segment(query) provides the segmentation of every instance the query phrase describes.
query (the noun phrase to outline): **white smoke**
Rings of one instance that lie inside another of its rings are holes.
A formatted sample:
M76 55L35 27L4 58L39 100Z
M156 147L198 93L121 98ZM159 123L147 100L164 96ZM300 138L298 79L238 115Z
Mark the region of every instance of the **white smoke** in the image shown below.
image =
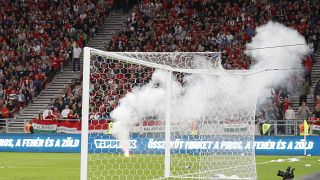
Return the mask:
M277 84L295 72L290 70L274 71L263 71L266 69L284 69L297 68L301 67L301 60L308 52L308 47L303 37L296 31L286 27L278 23L270 22L256 29L257 34L253 37L252 42L248 44L246 54L252 57L257 63L251 67L252 72L264 72L250 75L235 75L222 71L220 75L186 75L184 78L185 85L182 86L180 82L173 76L172 83L172 102L171 100L172 121L186 122L206 116L218 119L228 118L228 116L235 112L240 112L243 106L249 105L256 100L254 95L257 95L264 87ZM156 70L153 74L150 82L142 87L136 87L121 100L119 106L110 115L115 122L114 129L114 134L120 141L120 143L125 152L129 150L129 128L138 123L145 117L157 117L164 119L166 110L166 71ZM276 48L271 48L255 50L249 50L255 48L270 47L288 45L299 44L301 45ZM198 67L207 66L202 68L210 69L211 63L205 63L200 59Z
M269 22L262 26L256 28L256 35L252 38L252 42L246 45L247 49L245 53L256 61L256 64L252 66L252 70L279 69L283 69L269 72L260 73L252 77L253 80L256 84L257 88L263 88L270 85L274 85L278 84L283 81L287 78L292 74L298 72L291 69L294 68L302 68L302 59L308 52L309 54L309 49L303 36L300 35L296 30L286 27L280 23L274 22Z

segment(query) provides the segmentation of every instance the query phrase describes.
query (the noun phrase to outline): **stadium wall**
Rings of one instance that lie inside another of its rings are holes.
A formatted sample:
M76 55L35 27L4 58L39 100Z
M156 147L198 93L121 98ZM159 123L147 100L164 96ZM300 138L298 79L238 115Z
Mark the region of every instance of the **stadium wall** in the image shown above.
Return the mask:
M80 152L81 142L81 135L77 134L0 134L0 152L55 152L78 153ZM304 155L304 141L303 136L256 136L254 146L257 155ZM244 140L234 141L233 142L219 139L208 141L198 141L196 136L184 136L172 142L173 151L179 151L179 153L198 153L204 150L212 149L217 151L227 151L234 152L238 150L242 151L251 147L250 143ZM146 137L140 137L137 135L132 135L130 142L130 147L133 153L164 153L164 141L158 138L154 139ZM89 138L90 143L95 147L88 148L90 152L101 153L122 153L119 145L119 141L115 139L110 135L101 135L99 139L94 140ZM316 155L320 155L320 136L307 136L307 154Z

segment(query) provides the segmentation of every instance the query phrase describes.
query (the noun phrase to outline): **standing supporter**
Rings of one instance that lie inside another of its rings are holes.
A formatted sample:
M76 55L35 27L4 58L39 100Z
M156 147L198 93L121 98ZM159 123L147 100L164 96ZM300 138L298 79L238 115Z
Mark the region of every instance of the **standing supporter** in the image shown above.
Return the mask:
M320 81L319 79L315 86L314 91L314 101L316 104L317 98L318 95L319 97L320 93Z
M304 79L303 80L299 90L300 91L299 95L300 93L299 100L299 104L301 107L302 102L307 102L307 97L310 92L310 87L308 82Z
M308 117L310 113L309 109L306 105L306 102L303 101L302 104L298 109L298 120L306 120Z
M76 71L76 64L78 65L77 68L78 66L77 70L80 71L80 56L82 51L80 47L79 47L77 43L75 43L75 47L73 49L73 71Z
M25 108L27 104L26 96L22 89L20 89L18 95L17 96L18 104L18 108L21 109Z
M309 55L305 58L304 62L305 74L306 81L309 83L310 87L312 82L311 78L311 74L313 65L313 61L311 55Z
M33 79L34 90L35 94L34 94L36 98L40 93L41 91L41 82L38 77L38 75L36 75L34 81Z
M7 104L7 107L9 111L9 117L13 117L13 115L16 110L16 105L12 102L14 101L10 99Z
M287 123L286 124L286 135L291 135L293 131L293 129L292 125L289 124L292 124L292 122L288 122L288 121L291 121L295 119L295 113L293 109L292 110L291 106L290 104L285 112L285 119L288 120Z

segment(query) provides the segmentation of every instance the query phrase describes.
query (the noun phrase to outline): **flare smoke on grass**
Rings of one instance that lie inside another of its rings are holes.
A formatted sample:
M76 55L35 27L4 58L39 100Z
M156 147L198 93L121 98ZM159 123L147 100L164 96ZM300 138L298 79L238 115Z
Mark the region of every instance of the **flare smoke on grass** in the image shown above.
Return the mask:
M309 51L304 38L295 30L286 27L278 23L270 22L256 29L256 35L252 38L252 42L247 45L246 54L254 59L255 63L250 70L263 72L250 75L235 75L221 69L212 70L222 73L219 75L205 75L191 74L183 76L185 84L182 86L175 77L172 78L172 94L171 109L173 122L184 122L193 121L205 117L217 120L235 118L234 112L238 112L238 116L255 116L252 114L243 114L248 108L255 108L256 97L262 89L268 86L278 84L289 76L295 71L262 71L265 69L284 69L297 68L301 67L301 60ZM122 99L120 100L120 104L110 115L115 122L114 129L114 136L120 140L120 145L127 154L129 151L129 128L140 121L145 117L157 117L165 119L166 103L166 72L162 70L156 70L153 74L150 82L142 87L136 87ZM204 62L204 58L198 57L199 64L206 66L205 68L213 68L213 65L208 62ZM253 50L255 48L278 46L288 45L289 44L301 44L296 46L291 46L276 48L259 49ZM254 109L247 111L254 113Z

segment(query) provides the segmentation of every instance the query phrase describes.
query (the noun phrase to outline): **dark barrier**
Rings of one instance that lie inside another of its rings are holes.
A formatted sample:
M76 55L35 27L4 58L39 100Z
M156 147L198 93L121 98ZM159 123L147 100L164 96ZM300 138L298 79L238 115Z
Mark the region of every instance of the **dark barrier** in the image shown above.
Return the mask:
M0 134L0 151L5 152L71 152L75 153L80 152L80 134ZM204 151L215 152L244 152L252 147L251 143L246 141L245 139L240 139L237 141L232 140L227 137L216 139L205 140L199 141L197 136L184 136L179 139L175 139L171 144L173 153L179 153L183 154L188 153L199 153ZM256 155L303 155L304 151L304 140L302 136L256 136L255 141L253 145L256 150ZM132 136L130 143L130 148L133 153L164 153L164 143L163 139L155 139L144 137ZM118 140L109 135L98 135L99 139L95 139L89 138L89 142L92 146L89 147L90 152L101 153L122 153ZM307 142L306 144L307 154L316 155L320 155L320 136L307 136Z

